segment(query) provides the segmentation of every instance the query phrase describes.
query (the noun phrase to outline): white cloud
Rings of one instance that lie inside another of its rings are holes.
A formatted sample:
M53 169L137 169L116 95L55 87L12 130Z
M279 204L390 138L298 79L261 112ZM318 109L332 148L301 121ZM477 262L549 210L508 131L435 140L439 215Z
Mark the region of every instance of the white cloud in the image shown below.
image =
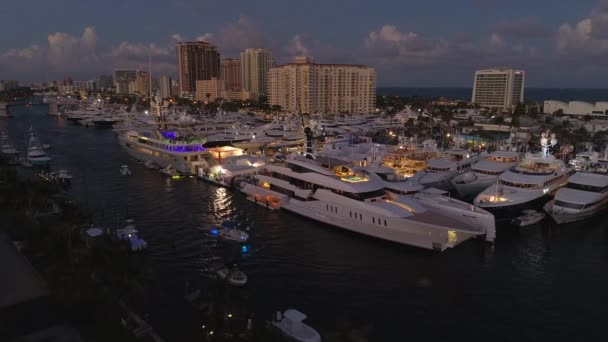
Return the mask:
M285 49L288 55L293 56L310 56L310 51L304 44L300 35L295 35L291 40L286 46Z

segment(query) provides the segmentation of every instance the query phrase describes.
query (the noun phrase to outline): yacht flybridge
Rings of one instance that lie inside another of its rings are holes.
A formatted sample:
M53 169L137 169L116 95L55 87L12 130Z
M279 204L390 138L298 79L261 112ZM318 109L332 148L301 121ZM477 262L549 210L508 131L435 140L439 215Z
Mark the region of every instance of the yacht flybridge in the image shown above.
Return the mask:
M320 159L314 160L292 155L283 165L266 165L262 173L257 175L253 183L241 183L241 189L251 201L275 209L282 208L309 218L358 233L403 244L443 251L476 236L485 236L486 240L491 241L495 240L495 223L493 215L471 205L464 205L465 216L462 211L445 210L452 207L454 203L422 200L413 195L403 195L386 191L387 186L380 176L372 176L370 173L348 167L338 160Z
M452 185L461 197L475 196L496 182L497 177L514 166L520 161L520 153L512 151L496 151L474 165L470 171L458 175L451 180Z
M463 149L456 148L454 149L444 151L439 158L431 159L428 163L424 174L419 180L421 184L427 187L432 187L444 190L450 190L452 186L451 180L456 176L470 170L472 165L478 161L479 155Z
M527 209L539 209L554 195L557 190L566 184L570 171L562 160L556 158L550 154L550 148L556 145L557 141L554 134L549 138L549 133L542 133L541 140L542 152L535 155L528 153L519 164L499 176L496 184L492 185L478 195L474 200L474 204L489 211L493 212L497 219L512 218Z

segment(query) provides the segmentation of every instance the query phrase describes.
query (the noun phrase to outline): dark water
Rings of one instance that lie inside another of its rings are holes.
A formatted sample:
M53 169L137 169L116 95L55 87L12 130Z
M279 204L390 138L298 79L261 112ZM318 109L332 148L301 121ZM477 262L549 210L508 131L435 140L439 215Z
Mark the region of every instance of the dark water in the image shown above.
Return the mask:
M202 332L195 327L197 317L183 304L184 282L202 285L204 293L212 291L213 285L208 276L209 256L237 257L249 278L249 284L230 298L238 315L254 315L258 322L268 318L274 310L295 307L309 315L308 322L323 333L368 327L370 341L402 341L421 338L427 341L468 340L517 341L546 340L601 340L605 333L602 325L608 316L608 219L605 215L582 223L556 226L549 222L518 231L509 227L501 227L494 249L479 241L470 241L442 254L379 241L348 233L281 211L268 211L247 201L239 194L194 179L168 180L127 158L120 148L112 132L73 126L64 120L45 116L46 107L11 108L16 118L0 122L0 129L8 128L13 139L23 147L24 133L30 124L36 128L42 141L54 145L52 166L68 168L75 176L71 192L96 213L96 219L102 221L116 211L134 218L144 238L149 242L154 276L146 285L147 305L151 320L161 335L169 341L202 341ZM197 227L226 219L251 222L251 255L239 257L234 247L213 245ZM127 177L119 175L119 167L127 163L134 175Z
M567 102L570 101L580 101L589 102L608 101L608 89L559 88L526 88L524 96L526 101L541 103L547 100L555 100ZM376 92L380 95L412 97L415 96L433 98L441 96L450 99L454 99L470 101L472 94L472 88L378 88Z

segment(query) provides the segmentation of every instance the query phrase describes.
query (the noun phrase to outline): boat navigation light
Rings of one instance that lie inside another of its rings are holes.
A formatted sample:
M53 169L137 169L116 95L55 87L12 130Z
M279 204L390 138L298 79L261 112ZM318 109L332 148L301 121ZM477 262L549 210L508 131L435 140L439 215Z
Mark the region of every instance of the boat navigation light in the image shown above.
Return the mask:
M217 235L218 234L218 230L216 229L212 229L211 232L212 235Z

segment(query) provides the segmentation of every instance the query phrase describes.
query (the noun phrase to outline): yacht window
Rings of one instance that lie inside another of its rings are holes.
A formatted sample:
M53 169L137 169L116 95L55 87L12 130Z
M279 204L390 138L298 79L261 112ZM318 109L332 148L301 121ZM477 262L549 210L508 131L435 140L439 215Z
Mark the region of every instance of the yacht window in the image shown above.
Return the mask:
M608 190L608 186L602 187L595 186L568 182L566 186L564 187L579 190L592 192L596 192L599 193Z
M375 225L375 217L372 217L372 220Z
M384 221L384 225L386 228L387 224L387 222L385 219Z
M566 202L558 200L555 200L554 205L557 206L565 208L576 209L581 209L586 205L582 204L578 204Z

